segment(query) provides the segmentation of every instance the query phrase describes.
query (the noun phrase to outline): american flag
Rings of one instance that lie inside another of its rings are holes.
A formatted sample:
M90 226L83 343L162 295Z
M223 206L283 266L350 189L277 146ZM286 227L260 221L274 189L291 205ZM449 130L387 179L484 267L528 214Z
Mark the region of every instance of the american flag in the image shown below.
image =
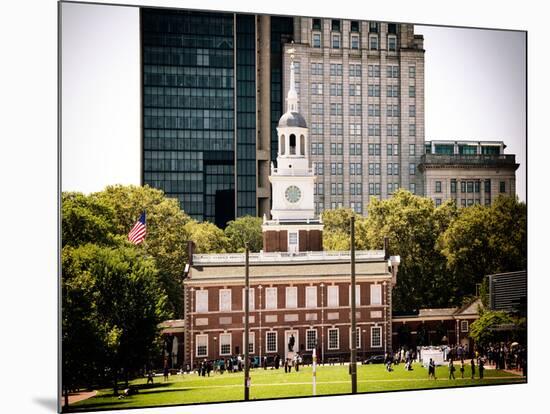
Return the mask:
M144 211L140 217L131 230L128 235L128 240L133 244L137 245L144 241L146 234L146 216Z

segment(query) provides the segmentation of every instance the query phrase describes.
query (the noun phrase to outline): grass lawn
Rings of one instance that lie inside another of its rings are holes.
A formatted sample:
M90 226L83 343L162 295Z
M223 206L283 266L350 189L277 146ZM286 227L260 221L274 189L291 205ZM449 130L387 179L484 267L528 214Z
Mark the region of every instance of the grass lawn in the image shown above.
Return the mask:
M121 399L112 395L112 389L99 390L97 396L71 405L70 411L109 409L119 409L131 407L138 407L232 401L242 401L244 393L243 387L244 377L243 372L232 374L211 374L211 377L200 377L196 374L171 376L169 382L163 382L163 377L155 377L155 384L147 387L145 378L132 381L133 385L143 386L136 395ZM436 371L437 380L428 380L427 370L418 364L414 365L414 371L404 371L404 364L397 366L393 372L386 372L383 365L378 365L358 365L358 392L362 393L401 390L437 388L461 386L521 383L526 381L521 376L495 370L485 369L485 379L470 379L470 367L466 366L465 379L460 379L459 365L455 373L457 380L448 380L448 370L446 366L438 367ZM251 369L251 380L250 399L266 399L305 396L312 396L312 367L300 367L300 372L285 373L283 369L275 370ZM317 395L345 394L351 392L351 384L347 365L317 367Z

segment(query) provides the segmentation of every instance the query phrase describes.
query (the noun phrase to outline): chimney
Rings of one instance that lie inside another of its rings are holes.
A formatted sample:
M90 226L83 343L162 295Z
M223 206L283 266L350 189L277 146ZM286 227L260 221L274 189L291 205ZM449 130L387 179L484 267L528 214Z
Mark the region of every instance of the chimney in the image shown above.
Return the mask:
M384 260L388 260L390 258L389 251L389 240L387 236L385 236L384 239Z

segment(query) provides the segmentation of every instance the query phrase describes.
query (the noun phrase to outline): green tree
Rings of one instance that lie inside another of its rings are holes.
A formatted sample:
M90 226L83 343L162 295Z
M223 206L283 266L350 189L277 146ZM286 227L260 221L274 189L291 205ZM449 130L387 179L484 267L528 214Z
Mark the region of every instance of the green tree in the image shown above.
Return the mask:
M350 250L350 234L342 231L336 230L338 231L327 232L323 231L323 246L324 250L331 251L335 251Z
M147 234L144 242L138 247L155 259L158 272L158 278L168 297L167 309L177 317L183 317L183 307L181 287L185 263L188 262L187 251L187 243L191 237L185 225L192 221L181 209L177 199L166 197L162 191L148 187L115 185L106 187L104 191L92 194L89 198L110 207L114 213L112 220L115 233L122 239L126 239L129 232L139 217L142 211L146 210Z
M251 252L259 252L262 248L263 244L262 229L262 219L258 217L245 216L236 219L229 222L224 232L228 242L227 250L230 252L244 252L246 242L248 246Z
M340 208L332 210L324 210L321 215L324 228L324 232L330 233L338 231L349 234L350 228L351 217L356 215L356 221L358 216L356 214L352 209L346 208Z
M68 247L62 250L62 333L64 386L68 388L80 385L82 381L88 385L106 378L110 380L116 394L118 390L118 381L133 375L147 363L158 351L155 346L158 335L158 324L170 316L165 311L167 298L157 280L154 260L133 247L101 247L90 243L76 248Z
M456 206L451 201L437 208L431 199L413 195L409 191L399 190L389 199L381 201L374 199L369 203L368 216L364 223L360 223L357 230L358 243L362 244L361 248L374 249L382 249L385 235L389 238L389 253L402 256L397 279L397 284L393 291L393 307L395 311L409 311L425 307L449 306L460 299L456 297L456 288L453 278L445 268L445 258L435 249L438 238L457 214Z
M442 235L439 241L439 248L447 260L447 269L456 276L459 288L457 294L461 295L474 294L476 283L481 283L484 277L489 274L521 270L526 269L527 259L527 250L526 205L513 197L499 196L490 207L477 205L462 209L458 217L453 221Z
M470 325L469 330L469 335L479 346L484 346L491 342L498 340L500 336L498 332L493 329L504 324L513 324L514 320L506 313L501 311L496 311L480 310L479 318Z
M111 245L115 243L115 239L114 210L106 203L102 200L95 199L78 192L62 192L61 217L62 221L61 234L62 246L76 246L87 243L95 243L103 245Z
M223 231L214 224L209 222L201 222L191 221L184 226L186 231L189 235L189 239L195 243L195 253L226 253L228 246L228 240Z

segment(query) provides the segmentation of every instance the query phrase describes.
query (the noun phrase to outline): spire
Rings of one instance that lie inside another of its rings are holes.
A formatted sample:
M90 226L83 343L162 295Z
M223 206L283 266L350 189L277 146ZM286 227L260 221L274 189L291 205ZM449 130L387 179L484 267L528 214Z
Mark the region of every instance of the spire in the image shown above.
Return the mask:
M290 56L291 63L290 64L290 87L287 96L287 112L298 112L298 98L297 93L295 87L295 76L294 59L294 55L295 51L294 47L292 47L286 51Z

